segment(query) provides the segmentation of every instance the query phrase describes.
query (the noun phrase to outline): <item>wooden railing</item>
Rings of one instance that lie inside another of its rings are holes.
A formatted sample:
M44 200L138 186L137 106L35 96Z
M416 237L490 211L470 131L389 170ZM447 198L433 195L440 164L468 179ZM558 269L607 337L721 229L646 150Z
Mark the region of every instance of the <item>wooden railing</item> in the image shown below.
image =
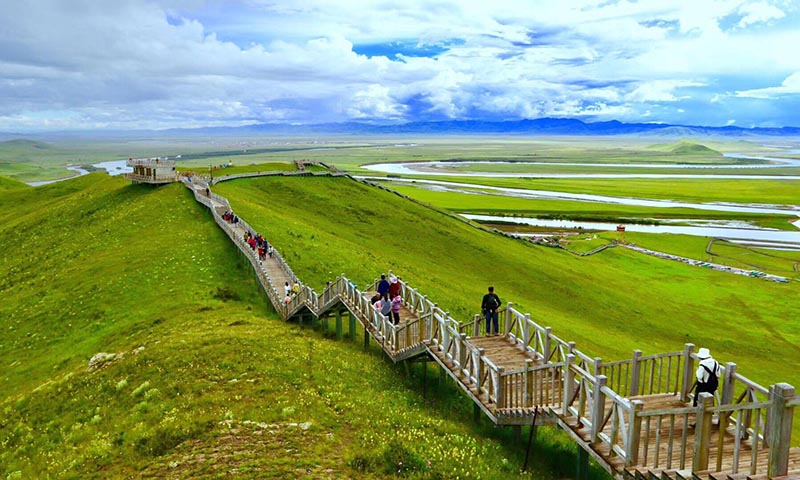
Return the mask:
M779 476L787 472L793 410L800 402L791 386L779 383L767 389L739 374L733 362L721 366L721 383L716 406L712 396L702 393L698 406L643 411L642 396L671 395L684 402L692 398L697 357L692 344L687 344L682 352L672 352L645 356L637 349L630 359L607 362L577 350L574 342L566 342L509 303L500 315L500 330L506 338L530 356L523 367L510 370L496 364L469 339L482 335L483 318L476 314L469 323L461 323L410 285L400 280L403 304L416 318L401 325L395 325L372 306L365 292L376 290L377 280L361 291L342 274L329 284L320 296L305 284L286 306L257 256L231 224L223 220L214 203L230 211L228 200L213 193L206 195L204 181L195 178L186 182L198 202L210 208L216 222L248 258L262 287L283 318L288 318L304 307L317 317L339 301L354 314L391 355L422 345L440 354L479 401L495 411L498 417L534 407L550 407L578 430L587 434L593 448L609 452L628 466L645 465L650 468L706 470ZM274 250L273 255L289 279L300 282L280 253ZM717 417L720 430L724 433L711 442L712 417ZM769 455L767 472L759 471L762 455ZM240 219L239 228L255 232L245 221Z
M124 176L125 179L133 181L148 182L173 182L177 180L177 177L174 173L170 175L145 175L129 173L125 173Z
M610 387L626 396L633 397L643 395L670 394L677 394L682 393L684 367L688 352L674 352L643 356L641 350L635 350L632 359L610 362L600 362L598 373L606 376Z

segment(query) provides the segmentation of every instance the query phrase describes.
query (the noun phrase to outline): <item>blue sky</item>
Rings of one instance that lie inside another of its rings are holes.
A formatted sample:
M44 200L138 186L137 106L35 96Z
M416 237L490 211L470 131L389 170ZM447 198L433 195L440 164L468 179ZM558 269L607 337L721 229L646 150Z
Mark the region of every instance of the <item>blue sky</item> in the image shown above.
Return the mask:
M13 0L0 2L0 131L39 131L73 129L140 129L252 124L265 122L308 123L355 121L383 123L462 119L505 120L547 117L713 125L764 126L800 125L800 2L789 0L604 0L455 1L251 0L220 1L204 0L117 0L108 3L89 0Z

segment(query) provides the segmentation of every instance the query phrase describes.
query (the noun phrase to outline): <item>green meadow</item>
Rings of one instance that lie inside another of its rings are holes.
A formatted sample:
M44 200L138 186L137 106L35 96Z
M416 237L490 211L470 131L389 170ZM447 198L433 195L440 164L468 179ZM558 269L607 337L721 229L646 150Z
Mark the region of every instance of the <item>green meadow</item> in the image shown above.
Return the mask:
M249 267L206 210L179 184L153 188L98 173L34 189L19 182L64 177L66 165L148 156L182 155L178 168L206 173L209 165L233 163L213 176L269 170L294 171L294 160L319 160L359 174L362 164L381 161L468 160L628 163L728 162L718 152L758 153L767 150L749 142L662 143L643 139L597 139L573 145L570 139L489 138L358 138L343 136L316 143L316 139L266 140L130 140L47 142L0 142L0 280L0 365L0 478L219 477L232 474L264 478L560 478L573 474L575 445L553 429L541 429L534 448L534 472L526 475L518 471L525 453L508 431L472 421L472 405L457 388L428 369L426 398L421 395L422 368L391 365L375 346L364 351L360 341L337 340L328 329L282 323L268 304ZM486 286L493 283L499 295L586 352L610 360L629 358L634 348L649 353L681 350L686 341L710 348L718 360L736 362L740 373L765 385L780 381L799 386L800 342L798 283L778 284L689 266L616 248L588 257L508 238L455 217L456 212L616 221L623 218L744 220L772 228L793 229L785 216L642 207L485 195L484 185L698 202L800 204L797 181L514 179L464 177L452 179L477 184L469 193L437 192L393 182L390 187L413 200L345 178L311 177L269 177L234 180L213 187L229 199L235 211L278 247L300 278L318 289L342 272L362 288L390 268L461 320L476 314ZM798 254L749 248L696 237L628 233L624 240L652 249L797 278ZM617 239L616 232L571 237L564 246L580 254ZM98 369L87 370L89 359L101 352L116 354ZM562 172L578 167L543 165Z
M445 213L407 202L396 195L344 179L320 178L289 179L257 178L219 184L215 190L229 198L236 212L267 236L286 257L300 277L318 287L342 271L362 286L390 268L459 318L467 319L477 312L480 296L488 284L493 284L504 301L513 301L543 324L552 326L560 337L577 342L580 348L609 360L629 357L636 347L650 353L679 350L686 341L710 347L721 360L738 362L741 373L766 384L780 380L796 383L796 361L800 356L796 341L800 331L792 320L800 311L793 299L800 287L795 283L781 285L687 266L638 254L622 248L581 259L561 250L529 244L475 228Z
M365 352L360 341L337 340L324 331L281 322L266 301L249 267L203 207L179 184L153 188L98 174L91 175L34 189L9 179L0 179L0 240L5 252L0 258L0 327L4 333L0 343L0 478L184 478L236 476L266 478L561 478L573 471L575 448L565 437L543 431L535 447L532 474L520 474L524 453L508 431L473 422L471 405L453 386L429 373L427 397L421 395L421 370L392 365L375 347ZM89 371L89 359L100 353L115 354ZM595 468L593 478L603 478Z

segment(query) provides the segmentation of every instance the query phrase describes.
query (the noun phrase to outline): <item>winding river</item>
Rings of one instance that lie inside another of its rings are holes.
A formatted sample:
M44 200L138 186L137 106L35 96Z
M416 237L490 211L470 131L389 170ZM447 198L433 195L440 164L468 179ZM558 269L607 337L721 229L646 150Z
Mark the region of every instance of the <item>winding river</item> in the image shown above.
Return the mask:
M795 159L761 156L751 156L729 152L725 157L735 159L756 160L769 163L705 165L689 164L645 164L583 163L559 163L526 161L514 162L478 161L439 161L363 164L361 168L376 172L399 175L456 176L462 177L525 178L618 179L633 178L675 178L746 179L800 180L800 175L715 174L635 173L544 173L457 171L452 169L457 167L486 164L499 164L557 166L573 166L599 168L672 169L696 170L701 169L760 169L800 167L800 160Z
M477 183L442 181L426 179L393 178L362 176L366 180L387 180L400 183L411 183L431 190L460 193L509 196L519 198L562 200L660 208L686 208L698 210L764 214L794 215L800 218L800 205L772 205L721 203L702 203L644 199L517 188L488 186ZM630 178L677 179L686 178L756 180L800 180L800 176L736 174L687 174L629 173L624 174L584 173L523 173L456 171L454 167L495 163L487 161L466 162L456 161L431 161L423 162L385 163L366 165L361 168L377 172L398 175L422 175L444 177L541 178L564 178L585 179L596 178L615 179ZM800 232L783 231L733 223L725 225L654 225L626 224L626 230L638 232L683 234L730 239L736 241L769 248L794 250L800 248ZM784 167L800 167L800 160L763 156L753 156L731 153L724 156L735 159L757 160L771 163L714 165L610 164L582 163L506 162L501 163L522 165L577 166L600 168L622 167L655 169L664 168L693 170L700 169L764 169ZM482 221L499 221L553 228L599 230L615 230L617 224L513 217L503 217L479 215L463 215L464 217ZM794 223L800 228L800 220Z

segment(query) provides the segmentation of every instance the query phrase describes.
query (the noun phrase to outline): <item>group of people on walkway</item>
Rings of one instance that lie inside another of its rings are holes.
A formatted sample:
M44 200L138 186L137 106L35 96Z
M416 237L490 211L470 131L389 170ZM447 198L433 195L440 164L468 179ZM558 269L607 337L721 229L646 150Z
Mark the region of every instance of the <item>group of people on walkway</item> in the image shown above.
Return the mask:
M400 282L400 278L390 273L388 278L382 274L381 279L378 284L376 293L371 299L371 303L374 308L395 325L399 325L400 321L400 312L403 302L401 294L402 286Z
M229 210L222 215L223 220L235 226L239 224L239 218Z
M284 300L284 304L290 303L293 297L299 293L301 288L298 282L296 280L292 285L286 280L284 287L285 295Z
M264 237L259 234L248 231L244 235L245 242L250 246L253 251L257 251L258 253L259 260L264 261L269 255L269 258L273 258L274 253L274 249Z

